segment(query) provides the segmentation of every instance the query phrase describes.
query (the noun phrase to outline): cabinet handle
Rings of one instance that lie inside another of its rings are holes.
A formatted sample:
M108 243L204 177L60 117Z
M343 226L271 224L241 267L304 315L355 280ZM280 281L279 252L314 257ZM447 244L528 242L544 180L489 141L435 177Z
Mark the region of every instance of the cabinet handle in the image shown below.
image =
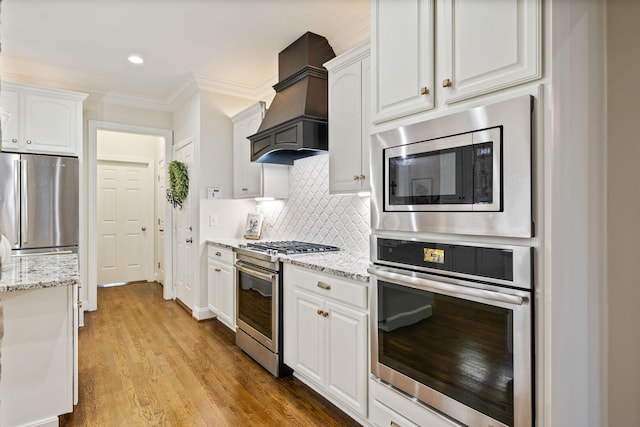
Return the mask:
M193 242L192 238L186 238L185 241L187 243L191 243Z
M318 287L322 289L329 290L331 289L331 285L327 283L320 281L317 282L317 287Z
M422 95L426 95L429 94L429 89L426 87L422 87L420 90L420 94Z
M248 191L248 188L242 188L243 193L244 192Z
M365 180L366 176L365 178L365 175L360 175L359 178L361 180Z
M317 313L318 315L322 315L323 313L323 311L319 309L318 308Z
M324 311L323 311L322 315L325 319L326 318L329 316L329 313Z
M444 81L443 79L442 85L444 88L451 87L452 87L452 81L449 79L445 79Z
M160 227L159 232L164 232L164 230L165 229L161 228Z
M354 181L356 181L360 179L360 176L358 175L354 175Z
M216 252L215 255L217 256L221 256L221 252Z
M78 300L77 303L77 307L80 308L82 307L82 301Z
M13 143L17 143L17 139L15 138L14 138L10 141Z
M401 425L393 421L390 422L390 427L401 427Z
M27 144L31 144L33 142L31 140L27 140Z
M215 272L219 272L222 270L219 268L215 268L215 270L214 268Z

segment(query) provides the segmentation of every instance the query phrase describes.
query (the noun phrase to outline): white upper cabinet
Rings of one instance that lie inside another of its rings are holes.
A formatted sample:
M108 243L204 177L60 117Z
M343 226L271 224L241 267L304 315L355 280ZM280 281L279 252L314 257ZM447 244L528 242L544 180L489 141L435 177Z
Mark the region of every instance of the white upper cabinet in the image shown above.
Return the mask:
M440 108L453 103L517 85L540 78L542 74L541 55L541 0L372 0L372 60L374 125L426 112L436 106Z
M485 1L463 0L443 0L438 5L437 29L438 51L441 58L442 69L439 74L442 88L442 98L445 103L450 103L540 78L541 74L541 7L540 0L503 0Z
M372 26L371 55L373 67L373 104L374 110L373 123L378 123L428 110L434 108L434 19L433 0L374 0L372 4Z
M3 83L0 95L0 102L3 134L2 141L2 149L8 151L69 155L78 155L82 137L82 103L86 95L70 92L46 89L7 83Z
M281 199L288 197L288 166L284 165L267 164L251 162L251 151L250 142L247 137L256 133L265 114L265 105L262 101L232 117L233 127L233 197L237 199L245 198L270 197Z
M325 63L328 70L329 92L329 193L350 193L370 190L369 155L370 117L370 71L369 42Z

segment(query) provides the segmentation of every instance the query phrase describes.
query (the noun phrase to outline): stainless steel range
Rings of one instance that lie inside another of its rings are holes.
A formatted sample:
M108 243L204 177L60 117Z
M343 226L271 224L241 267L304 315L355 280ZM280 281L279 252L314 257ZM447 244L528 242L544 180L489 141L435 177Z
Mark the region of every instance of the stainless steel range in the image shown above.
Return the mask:
M297 241L252 242L233 249L236 253L237 319L236 344L277 378L292 373L290 368L282 362L282 308L283 282L280 255L304 254L337 251L339 247Z

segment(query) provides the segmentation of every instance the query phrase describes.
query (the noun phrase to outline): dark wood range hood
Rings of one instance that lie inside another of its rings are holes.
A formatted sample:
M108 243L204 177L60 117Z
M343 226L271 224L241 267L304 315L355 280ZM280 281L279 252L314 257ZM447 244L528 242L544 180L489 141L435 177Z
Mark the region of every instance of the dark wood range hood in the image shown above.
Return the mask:
M293 165L294 160L322 153L328 150L327 122L328 110L328 91L327 72L323 64L336 56L325 37L313 33L307 32L279 53L279 81L274 87L276 94L256 134L248 137L251 142L251 161Z

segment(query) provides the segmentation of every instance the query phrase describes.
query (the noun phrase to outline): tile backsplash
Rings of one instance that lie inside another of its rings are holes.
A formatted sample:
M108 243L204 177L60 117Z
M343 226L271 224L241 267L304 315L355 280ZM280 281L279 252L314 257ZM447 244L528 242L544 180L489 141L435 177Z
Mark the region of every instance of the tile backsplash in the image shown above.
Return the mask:
M368 253L370 229L370 198L353 195L329 195L329 184L328 155L318 155L297 160L289 173L289 199L282 201L261 202L259 208L264 215L262 240L297 240L337 246L344 250L364 253Z

